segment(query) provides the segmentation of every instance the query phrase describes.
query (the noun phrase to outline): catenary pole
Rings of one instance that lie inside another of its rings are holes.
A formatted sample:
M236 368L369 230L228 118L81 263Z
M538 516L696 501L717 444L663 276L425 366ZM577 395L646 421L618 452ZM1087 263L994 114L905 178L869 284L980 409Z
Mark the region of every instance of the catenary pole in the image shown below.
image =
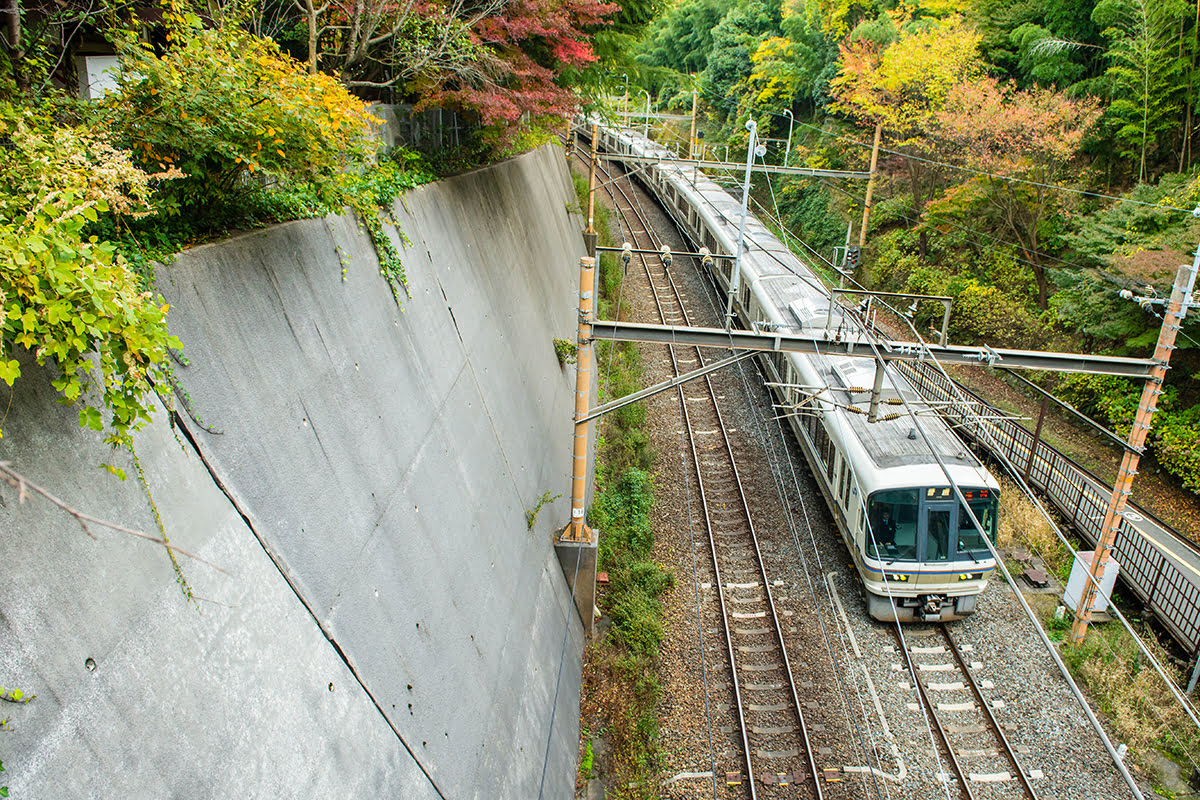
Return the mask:
M594 278L595 258L583 257L580 261L576 363L576 387L571 506L571 520L560 538L564 541L581 542L590 542L591 532L585 521L585 510L589 424L588 417L591 388L591 382L593 346L592 327L594 307Z
M1082 592L1072 628L1072 642L1079 642L1085 637L1096 604L1102 578L1123 519L1123 514L1137 471L1141 450L1145 442L1162 388L1177 335L1191 300L1197 273L1200 268L1200 246L1191 265L1179 267L1160 330L1150 375L1145 382L1129 438L1129 446L1125 451L1089 569L1090 576Z
M878 158L881 140L881 124L877 123L875 128L869 172L870 176L868 180L865 196L862 220L858 242L860 248L865 245L868 221L876 177Z

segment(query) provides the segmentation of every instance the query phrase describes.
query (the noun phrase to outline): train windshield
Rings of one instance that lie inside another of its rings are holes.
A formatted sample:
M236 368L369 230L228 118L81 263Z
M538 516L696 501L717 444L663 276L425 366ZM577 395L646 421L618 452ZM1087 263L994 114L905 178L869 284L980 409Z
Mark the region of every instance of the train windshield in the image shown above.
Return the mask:
M958 519L959 530L957 536L957 560L976 560L989 557L990 553L986 544L971 518L960 504ZM996 539L997 513L997 499L994 492L985 492L990 497L980 498L978 490L973 493L969 491L964 493L968 498L970 508L982 527L988 539L995 543Z
M867 552L874 558L890 561L913 561L918 559L919 500L917 491L912 489L880 491L871 496L868 506Z
M989 556L988 547L963 506L955 500L950 489L928 489L922 494L910 489L876 492L868 501L868 527L865 549L868 555L881 560L939 562L980 560ZM981 524L988 539L995 543L997 519L997 492L986 489L963 489L964 494L972 511Z

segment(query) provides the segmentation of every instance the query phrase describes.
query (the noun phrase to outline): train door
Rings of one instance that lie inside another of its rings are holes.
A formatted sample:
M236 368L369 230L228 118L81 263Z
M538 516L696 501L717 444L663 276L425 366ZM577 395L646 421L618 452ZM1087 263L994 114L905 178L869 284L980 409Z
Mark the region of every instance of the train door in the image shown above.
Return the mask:
M923 562L937 564L951 560L953 549L951 538L952 524L955 520L956 502L931 502L923 505L922 518L922 528L925 535L921 537L922 545L921 552L918 553L918 559Z

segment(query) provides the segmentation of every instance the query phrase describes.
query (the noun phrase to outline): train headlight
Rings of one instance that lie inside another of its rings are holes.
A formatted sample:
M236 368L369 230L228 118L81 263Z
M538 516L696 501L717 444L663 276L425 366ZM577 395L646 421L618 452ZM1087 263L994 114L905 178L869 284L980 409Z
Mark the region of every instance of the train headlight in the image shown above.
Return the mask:
M887 574L887 580L891 581L902 582L906 582L909 578L908 574L899 573Z
M983 575L982 571L977 573L964 573L959 575L959 580L962 581L977 580L982 579Z

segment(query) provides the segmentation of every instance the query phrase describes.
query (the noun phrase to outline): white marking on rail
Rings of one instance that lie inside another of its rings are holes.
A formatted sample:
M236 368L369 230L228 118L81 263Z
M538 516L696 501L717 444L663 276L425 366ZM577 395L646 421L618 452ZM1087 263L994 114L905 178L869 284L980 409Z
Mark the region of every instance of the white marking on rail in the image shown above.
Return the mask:
M832 577L837 573L832 571L826 575L827 585L833 598L839 614L843 622L843 627L847 634L857 659L862 659L862 654L858 645L857 640L849 624L848 619L835 584Z
M981 774L975 773L969 773L969 780L982 783L997 783L1011 781L1015 778L1008 772L1002 772L1000 773Z
M974 702L968 702L964 703L937 703L937 710L951 712L975 710L977 707Z

